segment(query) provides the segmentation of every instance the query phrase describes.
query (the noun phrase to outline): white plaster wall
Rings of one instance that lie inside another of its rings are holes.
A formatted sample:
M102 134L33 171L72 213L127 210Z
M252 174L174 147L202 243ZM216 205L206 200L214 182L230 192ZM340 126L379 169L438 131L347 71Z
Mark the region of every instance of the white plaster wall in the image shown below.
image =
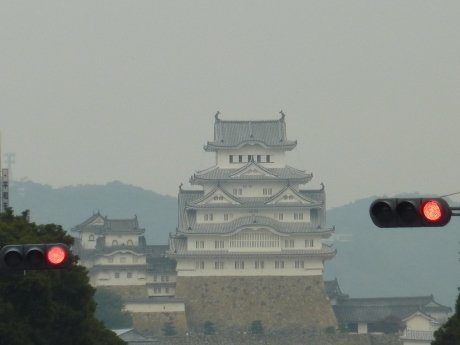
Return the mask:
M236 219L241 217L253 215L262 216L277 220L277 221L284 222L305 223L307 226L310 221L310 209L296 209L278 208L274 207L269 209L234 209L230 208L224 209L210 209L206 210L202 209L197 210L196 218L197 224L202 224L225 223ZM303 220L298 220L294 219L294 213L303 213ZM213 220L205 221L204 214L213 214ZM224 218L224 214L233 215L233 218L229 217L227 222ZM283 214L283 219L279 221L279 214Z
M125 310L132 312L180 312L185 311L185 303L170 303L164 302L166 303L157 302L153 303L149 301L145 303L133 303L128 301L125 302Z
M285 151L281 150L275 150L267 149L258 144L249 144L243 146L239 149L235 150L218 150L216 153L216 157L217 165L221 168L239 168L247 164L247 160L247 155L271 155L270 159L272 163L258 163L263 166L269 168L275 168L284 167L286 163L286 157ZM229 163L229 155L241 155L246 156L243 160L246 161L246 163Z
M177 275L180 276L266 276L300 276L321 275L323 270L323 263L321 259L317 258L303 258L301 257L288 259L284 258L274 259L273 257L268 260L262 256L260 259L232 258L233 259L211 258L197 258L192 262L192 258L186 260L182 259L178 259L177 266ZM244 269L235 269L235 261L244 261ZM255 261L264 261L264 269L255 269ZM284 268L275 268L275 261L284 261ZM304 268L295 268L295 261L304 261ZM224 262L224 269L215 269L215 262ZM204 262L204 269L197 268L197 262Z
M146 255L136 253L126 250L123 251L117 251L117 252L98 257L95 264L107 265L140 264L146 264ZM113 258L113 262L109 262L109 258ZM122 262L121 258L125 258L125 263ZM137 257L137 263L136 259Z
M431 323L428 319L423 316L419 315L415 315L408 320L406 322L407 329L411 330L426 331L430 331L431 329Z
M105 236L105 240L106 246L112 246L113 239L114 240L118 241L118 246L123 245L127 245L128 240L130 240L133 242L133 246L138 246L139 242L138 240L139 236L140 235L128 235L124 234L120 235L116 234L108 234Z
M146 281L146 276L145 271L127 269L125 270L101 271L95 273L95 284L98 286L108 286L117 285L121 286L134 285L145 285ZM132 273L132 278L128 278L127 275L128 272ZM120 277L115 279L115 273L119 273Z
M99 236L92 232L84 232L80 234L81 243L84 249L95 249L96 247L96 241ZM94 240L90 241L89 239L91 235L94 236Z
M367 323L358 323L358 334L367 333L368 333L368 327Z

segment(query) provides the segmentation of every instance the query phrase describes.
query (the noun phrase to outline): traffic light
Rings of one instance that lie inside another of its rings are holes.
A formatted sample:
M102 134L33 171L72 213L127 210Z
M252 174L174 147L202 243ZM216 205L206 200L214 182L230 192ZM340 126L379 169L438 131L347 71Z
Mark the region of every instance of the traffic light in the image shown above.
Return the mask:
M417 227L441 227L447 225L451 219L452 213L451 208L445 200L441 198L390 198L388 199L378 199L373 202L370 207L370 216L374 224L381 228Z
M55 243L51 244L36 244L8 245L3 247L0 251L0 268L7 270L27 270L50 269L57 269L66 268L71 264L72 260L71 250L64 244L60 243Z

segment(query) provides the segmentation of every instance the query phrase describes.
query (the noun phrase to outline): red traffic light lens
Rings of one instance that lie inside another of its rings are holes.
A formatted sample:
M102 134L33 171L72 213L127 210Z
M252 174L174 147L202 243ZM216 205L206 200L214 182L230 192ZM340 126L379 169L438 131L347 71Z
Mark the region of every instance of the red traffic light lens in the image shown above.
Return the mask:
M428 220L433 222L437 221L441 219L443 215L442 213L442 209L438 203L434 201L428 201L422 205L422 213L424 217Z
M66 255L65 251L61 248L57 247L50 249L47 254L47 258L49 263L56 265L60 264L66 259Z

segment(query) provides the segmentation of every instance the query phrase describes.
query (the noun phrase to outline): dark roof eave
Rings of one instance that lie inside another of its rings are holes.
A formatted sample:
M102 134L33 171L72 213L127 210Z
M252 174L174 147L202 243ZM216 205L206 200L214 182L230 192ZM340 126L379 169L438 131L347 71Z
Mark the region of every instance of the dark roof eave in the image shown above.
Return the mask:
M297 146L297 142L287 142L280 145L267 145L266 143L256 140L251 140L247 141L243 141L237 145L228 145L214 144L213 142L209 142L203 147L206 152L211 152L216 151L222 149L226 150L237 149L245 145L250 144L257 144L261 145L266 148L270 149L291 151L292 150Z

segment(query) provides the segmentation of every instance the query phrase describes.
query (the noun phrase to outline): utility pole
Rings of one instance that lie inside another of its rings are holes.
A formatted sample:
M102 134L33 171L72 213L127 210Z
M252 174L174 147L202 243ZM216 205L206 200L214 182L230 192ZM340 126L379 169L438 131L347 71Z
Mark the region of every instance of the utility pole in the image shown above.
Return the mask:
M12 170L12 164L16 163L15 158L14 160L15 154L16 153L5 153L4 156L6 157L5 162L7 166L9 174L8 178L11 183L13 181Z

